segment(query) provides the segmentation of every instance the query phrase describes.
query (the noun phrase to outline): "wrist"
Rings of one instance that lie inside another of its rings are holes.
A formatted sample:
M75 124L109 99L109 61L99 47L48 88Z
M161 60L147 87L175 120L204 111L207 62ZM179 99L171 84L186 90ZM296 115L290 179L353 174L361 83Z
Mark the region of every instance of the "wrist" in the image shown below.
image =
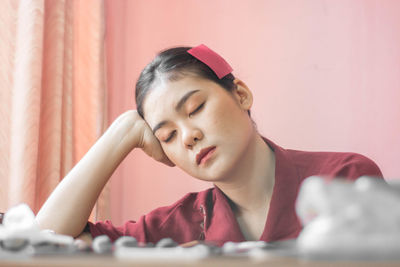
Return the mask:
M140 127L136 121L130 120L129 118L125 118L120 120L116 120L107 130L102 137L102 142L112 150L117 155L121 154L125 155L138 146L139 142L140 131Z

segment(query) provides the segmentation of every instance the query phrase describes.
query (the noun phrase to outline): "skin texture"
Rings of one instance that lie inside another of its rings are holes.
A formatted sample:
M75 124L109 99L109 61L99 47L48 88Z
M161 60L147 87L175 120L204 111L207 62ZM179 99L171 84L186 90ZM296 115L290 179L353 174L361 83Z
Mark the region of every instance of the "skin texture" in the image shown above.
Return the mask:
M236 80L237 89L232 92L228 92L214 82L191 75L185 75L181 78L173 81L159 79L144 100L145 121L135 110L127 111L120 115L71 171L63 179L43 205L36 217L37 224L43 229L50 229L58 233L77 237L82 233L96 200L116 168L133 149L140 148L156 160L170 166L177 166L196 178L212 182L222 190L234 205L236 217L244 235L247 240L258 240L264 227L274 183L275 165L274 154L256 131L247 112L251 107L253 99L250 91L242 81ZM201 150L208 147L215 147L214 152L205 163L198 165L195 158ZM175 110L175 106L179 103L183 96L195 90L187 99L179 110ZM163 121L163 126L153 133L153 129Z

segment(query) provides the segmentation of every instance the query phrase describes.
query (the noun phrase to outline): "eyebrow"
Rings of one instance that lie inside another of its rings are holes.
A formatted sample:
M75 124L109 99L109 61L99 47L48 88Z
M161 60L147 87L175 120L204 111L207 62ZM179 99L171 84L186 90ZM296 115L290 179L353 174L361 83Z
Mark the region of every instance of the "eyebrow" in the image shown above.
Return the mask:
M180 99L175 108L176 111L178 112L192 95L200 91L201 90L194 90L187 93ZM152 130L153 134L160 128L164 126L164 125L168 122L164 120L156 125Z

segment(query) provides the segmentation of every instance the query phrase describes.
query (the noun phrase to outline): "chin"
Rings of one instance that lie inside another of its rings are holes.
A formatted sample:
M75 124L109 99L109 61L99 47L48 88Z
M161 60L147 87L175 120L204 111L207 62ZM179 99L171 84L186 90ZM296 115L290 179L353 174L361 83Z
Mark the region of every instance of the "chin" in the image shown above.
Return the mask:
M232 167L225 163L226 164L216 164L219 162L215 162L215 164L214 165L209 167L206 171L198 175L197 178L204 181L213 182L219 182L228 179L232 170Z
M212 182L217 182L225 180L232 176L232 171L233 173L236 167L241 157L234 154L226 158L222 158L220 154L218 158L209 165L204 167L190 168L184 168L179 166L182 170L191 176L195 178L203 181Z

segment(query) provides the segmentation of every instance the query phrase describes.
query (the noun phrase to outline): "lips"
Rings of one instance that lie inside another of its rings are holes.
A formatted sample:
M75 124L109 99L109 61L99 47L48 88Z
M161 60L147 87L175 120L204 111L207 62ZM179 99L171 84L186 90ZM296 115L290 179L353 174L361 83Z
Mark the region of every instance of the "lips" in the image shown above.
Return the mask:
M196 161L198 165L200 164L203 158L204 158L217 147L213 146L210 146L212 147L208 147L201 150L196 156Z

